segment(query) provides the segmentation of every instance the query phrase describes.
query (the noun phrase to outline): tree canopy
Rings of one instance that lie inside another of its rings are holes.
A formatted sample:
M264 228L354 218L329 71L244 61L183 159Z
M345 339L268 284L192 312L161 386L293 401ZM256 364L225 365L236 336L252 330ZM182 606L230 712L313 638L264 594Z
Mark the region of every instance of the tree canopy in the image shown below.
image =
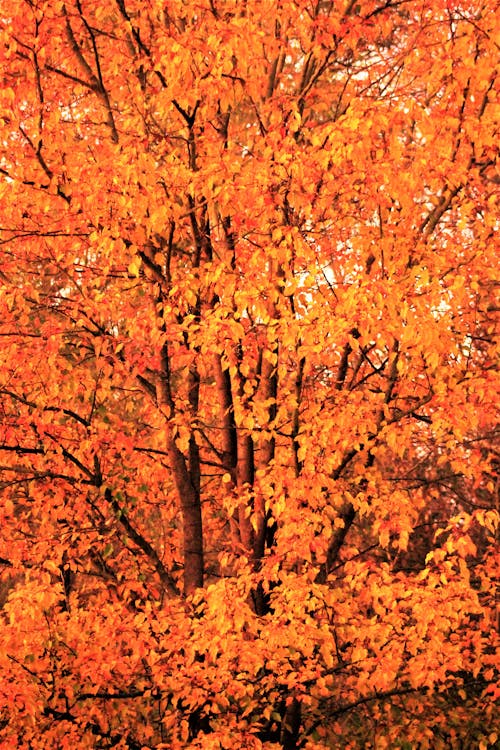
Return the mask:
M0 0L0 411L0 547L2 646L0 650L0 748L325 750L329 748L482 748L497 743L498 656L495 586L498 575L498 389L499 17L494 0L287 0L18 0Z

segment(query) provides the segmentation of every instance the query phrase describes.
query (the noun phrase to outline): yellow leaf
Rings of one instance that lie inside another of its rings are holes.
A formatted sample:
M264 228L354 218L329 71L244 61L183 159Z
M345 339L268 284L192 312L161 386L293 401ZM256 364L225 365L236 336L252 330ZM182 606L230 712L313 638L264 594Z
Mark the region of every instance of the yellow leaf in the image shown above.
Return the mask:
M138 277L140 269L142 262L141 258L139 256L135 256L129 265L127 271L129 276Z

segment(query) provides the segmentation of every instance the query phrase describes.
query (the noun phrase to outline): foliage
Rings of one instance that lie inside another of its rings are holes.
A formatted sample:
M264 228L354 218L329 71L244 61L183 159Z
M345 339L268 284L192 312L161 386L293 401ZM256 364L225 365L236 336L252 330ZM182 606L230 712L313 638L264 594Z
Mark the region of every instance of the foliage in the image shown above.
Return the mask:
M498 740L494 582L499 570L494 548L498 519L498 351L496 340L498 258L498 14L493 0L348 1L185 0L0 0L1 109L0 486L2 601L0 748L267 748L488 748Z

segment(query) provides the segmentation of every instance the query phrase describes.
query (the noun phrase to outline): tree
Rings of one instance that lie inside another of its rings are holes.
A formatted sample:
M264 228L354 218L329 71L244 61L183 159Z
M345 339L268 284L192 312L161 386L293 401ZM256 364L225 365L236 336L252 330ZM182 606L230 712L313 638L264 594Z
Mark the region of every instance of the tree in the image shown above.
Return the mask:
M2 65L0 162L1 186L1 557L3 583L1 748L412 748L488 747L496 742L495 535L498 524L498 395L496 330L498 251L498 17L492 0L317 2L102 0L0 0Z

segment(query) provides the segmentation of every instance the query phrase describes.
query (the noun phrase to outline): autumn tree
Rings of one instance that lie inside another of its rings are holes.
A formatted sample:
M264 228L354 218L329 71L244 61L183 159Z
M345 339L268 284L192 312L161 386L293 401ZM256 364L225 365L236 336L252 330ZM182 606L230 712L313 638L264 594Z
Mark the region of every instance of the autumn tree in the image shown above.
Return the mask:
M185 0L0 0L1 109L0 166L0 340L0 545L2 622L0 748L207 748L308 748L487 748L497 741L494 707L498 694L494 582L499 570L494 546L498 520L498 347L495 339L498 308L498 14L494 0L347 1Z

